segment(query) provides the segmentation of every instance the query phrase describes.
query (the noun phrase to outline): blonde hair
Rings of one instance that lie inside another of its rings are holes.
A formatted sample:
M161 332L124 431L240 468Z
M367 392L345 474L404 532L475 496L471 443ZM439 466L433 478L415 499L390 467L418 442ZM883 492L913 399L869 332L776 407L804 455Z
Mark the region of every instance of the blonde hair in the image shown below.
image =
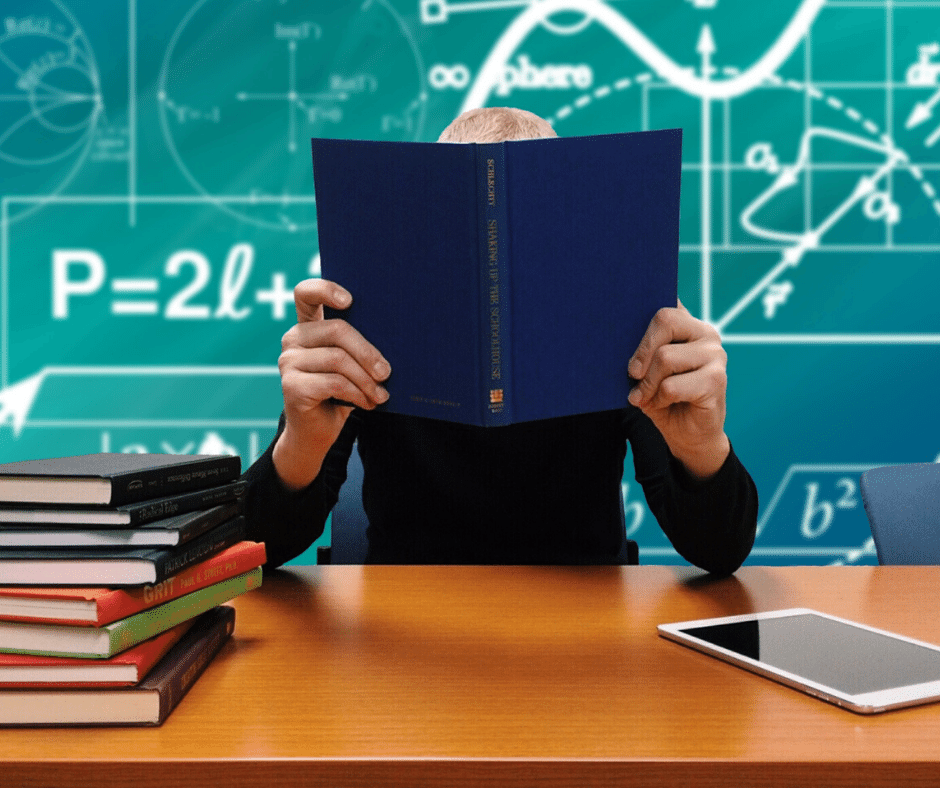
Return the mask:
M481 143L552 137L557 137L556 133L548 122L534 113L521 109L506 107L489 107L467 110L448 125L438 138L438 142L450 142L463 143L472 142Z

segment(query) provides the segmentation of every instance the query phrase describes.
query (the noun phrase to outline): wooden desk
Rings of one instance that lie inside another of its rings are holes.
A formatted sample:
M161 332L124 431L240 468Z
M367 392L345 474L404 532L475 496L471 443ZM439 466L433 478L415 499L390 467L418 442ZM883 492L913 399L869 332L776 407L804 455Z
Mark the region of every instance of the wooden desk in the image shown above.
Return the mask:
M662 622L795 606L810 607L940 644L940 568L745 568L730 580L710 581L689 570L665 567L584 568L334 567L268 573L261 589L237 600L236 634L160 729L0 729L0 786L226 786L320 784L333 786L533 784L606 785L935 785L940 779L940 704L867 717L854 714L659 638L655 626Z

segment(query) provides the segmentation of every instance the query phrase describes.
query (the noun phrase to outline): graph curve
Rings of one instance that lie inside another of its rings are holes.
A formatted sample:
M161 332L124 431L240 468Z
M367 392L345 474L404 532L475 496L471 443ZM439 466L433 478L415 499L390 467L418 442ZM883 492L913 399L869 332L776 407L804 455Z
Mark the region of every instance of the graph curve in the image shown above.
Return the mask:
M607 28L663 79L687 93L704 99L717 100L732 98L747 93L772 75L790 56L808 31L827 0L804 0L777 39L754 64L729 78L715 80L710 72L700 76L674 61L622 14L601 0L539 0L529 5L505 30L489 53L462 105L461 111L484 106L515 51L536 27L546 23L551 16L563 12L580 12Z

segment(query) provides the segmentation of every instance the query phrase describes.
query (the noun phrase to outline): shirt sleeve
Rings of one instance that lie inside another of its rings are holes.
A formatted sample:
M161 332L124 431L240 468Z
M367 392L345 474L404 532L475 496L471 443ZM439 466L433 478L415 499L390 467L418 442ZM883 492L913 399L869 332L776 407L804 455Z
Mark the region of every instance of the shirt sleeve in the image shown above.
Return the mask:
M249 539L265 543L267 568L275 568L303 553L323 534L327 517L338 499L339 491L346 477L346 467L357 432L357 425L351 415L339 437L327 453L319 474L306 488L296 491L285 486L279 477L273 463L273 448L285 425L285 420L282 413L275 437L264 453L249 467L242 477L246 483L245 510Z
M695 479L671 453L663 437L650 419L638 409L630 407L625 414L625 430L633 450L636 479L642 486L648 504L663 531L678 553L689 562L711 573L728 576L741 566L752 548L756 532L758 501L756 486L732 448L724 463L717 473L705 480Z

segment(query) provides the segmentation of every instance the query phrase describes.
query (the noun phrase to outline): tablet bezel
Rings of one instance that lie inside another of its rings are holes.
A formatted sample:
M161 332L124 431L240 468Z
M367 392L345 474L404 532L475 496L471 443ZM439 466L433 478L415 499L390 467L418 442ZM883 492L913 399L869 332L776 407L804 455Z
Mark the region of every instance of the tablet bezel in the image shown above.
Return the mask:
M700 639L683 631L695 627L728 624L810 614L936 651L940 658L940 646L808 608L790 608L782 610L760 612L740 615L692 620L661 625L657 627L660 636L776 681L857 713L870 714L932 702L940 700L940 680L852 695L737 653Z

